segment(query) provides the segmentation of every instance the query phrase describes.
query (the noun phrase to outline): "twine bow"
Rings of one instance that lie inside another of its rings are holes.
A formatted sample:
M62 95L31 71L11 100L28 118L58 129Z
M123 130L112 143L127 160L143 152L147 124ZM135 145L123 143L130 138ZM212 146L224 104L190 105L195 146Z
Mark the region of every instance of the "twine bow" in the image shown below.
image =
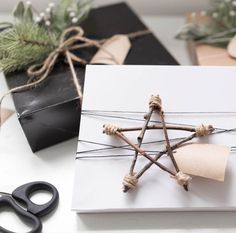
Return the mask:
M89 63L88 61L78 56L70 51L74 50L75 43L83 42L81 47L94 46L98 48L102 49L102 45L98 41L90 39L84 37L84 30L80 27L72 27L65 30L62 34L59 41L59 46L53 51L49 55L43 63L41 64L32 65L27 71L27 73L31 80L37 80L25 86L30 87L29 85L34 86L39 84L46 79L53 68L60 54L64 55L69 65L75 87L81 102L82 102L82 89L78 79L76 73L73 62L81 63L79 64L85 65ZM107 51L104 51L109 54L116 63L116 60L114 56Z
M74 84L77 92L80 99L80 103L82 103L82 98L83 98L81 86L77 77L73 62L76 62L85 65L90 62L74 54L72 51L93 46L97 48L102 50L109 55L109 59L113 60L116 64L120 64L119 63L114 55L101 46L109 39L95 40L90 39L84 36L84 30L80 27L70 27L64 31L60 37L58 47L50 53L43 63L30 66L27 71L27 73L30 79L27 84L14 88L10 90L3 95L0 100L0 127L1 125L1 105L4 98L8 95L12 93L24 91L36 87L40 84L46 79L56 63L58 58L61 54L65 56L67 62L68 62L73 79ZM152 33L148 30L138 31L133 33L127 34L130 39L146 35ZM83 42L79 45L78 42Z

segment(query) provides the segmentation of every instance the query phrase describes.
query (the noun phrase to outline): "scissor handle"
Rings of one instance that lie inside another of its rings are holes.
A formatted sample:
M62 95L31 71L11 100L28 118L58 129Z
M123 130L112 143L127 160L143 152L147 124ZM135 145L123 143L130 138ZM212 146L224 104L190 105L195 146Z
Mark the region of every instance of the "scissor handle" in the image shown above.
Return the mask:
M38 181L40 182L34 182L28 183L19 187L13 191L12 195L14 199L26 205L27 211L38 217L42 217L42 216L46 215L56 208L57 205L59 200L59 195L57 189L52 185L46 182ZM34 203L30 200L30 195L36 191L47 191L51 193L52 197L50 201L44 204L40 205L38 205Z
M14 210L19 217L22 217L23 220L24 218L27 222L31 222L33 225L33 229L27 233L40 233L42 230L42 224L40 220L34 215L26 211L17 205L15 201L9 196L5 196L5 195L0 197L0 207L9 207ZM0 232L3 233L16 233L18 232L13 232L6 229L0 226Z

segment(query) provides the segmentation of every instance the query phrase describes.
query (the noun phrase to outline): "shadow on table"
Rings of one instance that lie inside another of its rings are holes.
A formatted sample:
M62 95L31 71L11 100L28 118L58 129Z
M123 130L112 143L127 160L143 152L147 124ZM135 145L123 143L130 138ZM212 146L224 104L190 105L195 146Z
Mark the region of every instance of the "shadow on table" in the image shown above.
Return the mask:
M41 159L46 161L50 163L51 162L55 162L55 161L59 162L62 160L63 160L67 159L68 155L72 158L75 159L75 157L77 146L78 139L76 137L69 140L60 143L50 147L37 152L34 154L36 155Z
M221 229L236 228L236 212L162 212L160 213L129 213L95 214L77 214L77 215L81 222L85 225L88 230L122 230L137 229L141 230L154 229L202 229L206 228L209 229L213 228L216 229Z

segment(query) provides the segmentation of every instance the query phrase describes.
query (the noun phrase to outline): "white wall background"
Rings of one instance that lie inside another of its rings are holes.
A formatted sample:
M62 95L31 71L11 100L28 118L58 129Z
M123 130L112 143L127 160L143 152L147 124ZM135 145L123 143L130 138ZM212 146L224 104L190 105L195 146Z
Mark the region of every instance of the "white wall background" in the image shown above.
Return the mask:
M210 4L209 5L210 0L123 0L124 1L128 2L139 14L153 14L151 15L158 14L183 14L188 12L195 11L208 8ZM6 12L11 11L13 7L18 1L19 0L0 0L0 11ZM31 0L36 7L40 9L43 9L47 4L50 0ZM98 6L100 5L109 4L122 1L122 0L94 0L94 5ZM60 0L54 0L56 2Z

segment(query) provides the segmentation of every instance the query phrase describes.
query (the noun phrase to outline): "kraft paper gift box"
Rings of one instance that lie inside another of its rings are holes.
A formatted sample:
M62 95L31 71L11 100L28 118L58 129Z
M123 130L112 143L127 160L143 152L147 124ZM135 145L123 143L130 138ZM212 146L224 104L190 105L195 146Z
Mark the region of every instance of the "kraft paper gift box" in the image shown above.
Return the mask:
M19 93L14 93L13 97L18 117L32 150L34 152L76 136L78 135L80 118L80 106L78 97L72 82L71 74L68 65L60 62L53 70L46 81L40 86L31 90ZM116 34L125 34L146 29L146 27L128 5L123 2L118 4L102 7L92 10L87 20L82 25L88 38L97 39L108 38ZM125 61L125 64L140 64L151 65L158 64L162 65L173 64L177 64L177 62L156 38L153 34L149 34L132 40L132 47ZM25 72L18 72L13 74L7 75L6 79L10 89L26 83L28 79ZM96 49L93 48L77 52L82 57L89 59L96 53ZM85 68L77 65L76 70L82 86L83 84Z
M122 190L122 183L124 176L128 173L134 151L110 147L110 145L118 147L127 145L117 137L103 134L103 125L111 123L120 127L134 127L143 126L143 116L149 109L148 103L151 95L160 95L167 123L191 126L206 125L212 124L216 129L230 129L235 128L236 105L234 100L236 96L234 89L236 68L212 67L160 66L87 66L82 111L77 157L75 164L74 193L73 194L72 209L80 213L159 211L179 211L236 210L236 158L233 153L229 154L230 147L234 147L236 140L235 132L226 132L199 138L193 141L203 144L214 144L215 148L219 148L212 154L211 162L207 162L209 157L210 150L204 151L206 158L200 154L201 160L191 165L196 170L209 171L213 172L222 167L221 176L214 180L192 175L188 193L169 175L154 165L139 179L137 187L125 193ZM145 150L156 151L164 150L165 144L157 143L164 139L163 131L150 131L146 132L144 142L156 142L152 144L142 145ZM169 137L172 144L192 133L168 130ZM139 171L149 160L139 155L135 172ZM124 133L133 143L137 143L137 137L140 131ZM173 166L167 156L163 156L159 161L173 170ZM228 148L228 155L221 154L221 148ZM188 152L190 164L195 152L195 148L192 153ZM158 120L156 114L151 120Z

